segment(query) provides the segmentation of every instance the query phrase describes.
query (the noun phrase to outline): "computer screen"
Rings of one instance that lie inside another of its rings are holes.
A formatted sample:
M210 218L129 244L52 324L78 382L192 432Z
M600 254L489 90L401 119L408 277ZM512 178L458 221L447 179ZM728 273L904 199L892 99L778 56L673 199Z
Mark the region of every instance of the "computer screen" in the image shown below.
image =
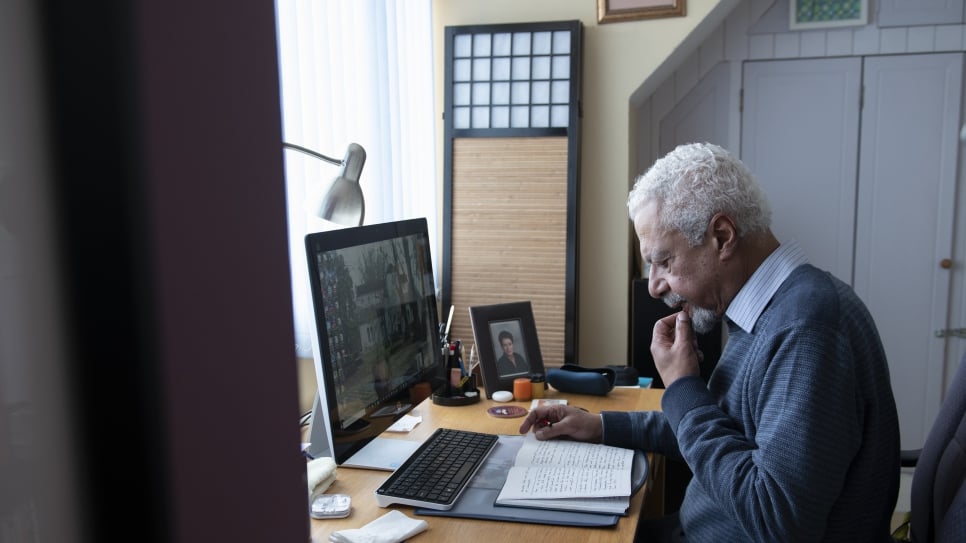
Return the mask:
M340 465L412 408L411 387L420 382L432 383L440 373L441 363L437 308L426 219L407 220L310 234L305 237L313 307L316 323L313 340L319 396L313 415L310 452L318 456L324 434L330 454Z

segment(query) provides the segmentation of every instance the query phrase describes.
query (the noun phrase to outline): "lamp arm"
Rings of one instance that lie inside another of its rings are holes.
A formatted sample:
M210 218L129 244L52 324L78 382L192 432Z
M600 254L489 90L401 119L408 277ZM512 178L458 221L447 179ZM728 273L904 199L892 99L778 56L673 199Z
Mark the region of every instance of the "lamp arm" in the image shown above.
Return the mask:
M298 151L338 166L342 166L343 161L331 158L314 151L301 146L285 142L282 142L283 147Z

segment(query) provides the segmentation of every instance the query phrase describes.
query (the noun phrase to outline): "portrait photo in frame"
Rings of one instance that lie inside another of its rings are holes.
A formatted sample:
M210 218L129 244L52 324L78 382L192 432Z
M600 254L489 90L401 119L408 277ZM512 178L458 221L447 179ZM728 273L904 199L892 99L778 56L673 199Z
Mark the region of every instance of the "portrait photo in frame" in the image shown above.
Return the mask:
M534 373L544 373L544 369L531 305L529 301L490 305L469 307L470 317L476 349L479 357L482 378L487 398L491 398L493 392L500 390L512 391L514 378L529 377Z

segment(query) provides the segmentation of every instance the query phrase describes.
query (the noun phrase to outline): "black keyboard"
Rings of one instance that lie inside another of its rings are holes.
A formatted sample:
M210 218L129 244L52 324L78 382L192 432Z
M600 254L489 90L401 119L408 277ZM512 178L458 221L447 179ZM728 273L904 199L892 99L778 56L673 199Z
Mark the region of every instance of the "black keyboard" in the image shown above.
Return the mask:
M448 510L452 507L476 472L483 463L498 441L498 435L440 428L425 441L375 492L377 504L384 508L394 503L439 510Z

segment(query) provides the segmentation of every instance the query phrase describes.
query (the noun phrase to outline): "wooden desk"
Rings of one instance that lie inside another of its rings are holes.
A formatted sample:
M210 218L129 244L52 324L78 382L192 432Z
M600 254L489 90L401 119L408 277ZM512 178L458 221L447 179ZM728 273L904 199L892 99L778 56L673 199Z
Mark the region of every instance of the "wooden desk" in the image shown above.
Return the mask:
M326 543L331 532L339 530L360 527L383 515L391 509L398 509L413 518L426 520L430 528L414 538L414 542L423 543L465 541L553 541L557 543L576 542L585 543L624 542L632 540L645 496L652 486L651 482L633 497L628 516L621 518L615 528L592 528L555 526L448 517L423 516L414 514L412 507L396 505L383 509L376 504L374 490L388 478L387 472L344 467L339 467L335 481L326 492L349 494L352 498L353 512L345 519L311 520L311 540L315 543ZM485 410L499 403L484 399L480 402L469 406L450 407L438 406L427 400L418 405L411 414L421 416L423 421L409 434L384 433L383 437L416 440L423 440L439 427L471 430L502 435L517 435L522 418L503 419L489 416ZM605 397L562 393L548 389L547 397L567 398L570 405L582 407L594 413L604 410L659 410L662 390L651 389L617 388ZM659 475L660 470L655 468L658 463L652 463L649 478ZM530 402L511 402L507 404L528 407Z

